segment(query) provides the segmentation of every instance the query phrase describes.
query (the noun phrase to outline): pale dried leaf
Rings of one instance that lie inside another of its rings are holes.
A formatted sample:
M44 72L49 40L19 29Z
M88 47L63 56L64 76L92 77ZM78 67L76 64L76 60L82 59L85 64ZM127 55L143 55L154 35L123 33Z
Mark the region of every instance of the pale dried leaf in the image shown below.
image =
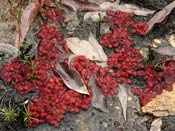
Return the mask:
M111 32L110 27L110 23L101 23L100 30L100 34L112 33Z
M100 7L95 3L88 2L88 3L81 2L74 0L61 0L61 3L66 6L70 8L75 11L99 11L100 9Z
M77 92L82 94L86 94L89 95L89 93L85 84L82 79L80 75L76 70L64 63L61 63L57 62L56 65L56 71L58 74L62 79L65 85L69 88Z
M159 119L155 119L152 123L151 126L150 131L161 131L162 119L161 118L157 118Z
M12 57L9 59L13 59L19 56L20 52L16 47L9 44L1 43L0 44L0 52L4 54L8 54Z
M155 98L147 104L146 105L142 107L142 112L147 113L151 113L155 116L164 116L175 115L175 84L173 84L173 91L169 91L171 92L164 90L162 91L164 92L160 95L156 96L156 98Z
M99 43L91 32L90 33L89 38L89 42L93 47L98 54L102 61L107 61L107 56L104 51L103 48Z
M104 12L98 11L96 12L87 12L84 16L84 21L86 21L90 20L95 21L95 22L100 21L99 15L100 16L103 18L105 15L106 17L106 13Z
M92 41L93 42L85 40L81 40L77 37L74 37L66 38L67 45L72 52L76 55L78 56L82 55L85 56L91 60L96 61L105 61L107 60L107 56L104 53L103 49L99 44L98 42L94 40L96 38L92 38L92 35L90 38Z
M101 9L101 11L93 12L87 12L84 16L84 21L86 21L90 19L93 21L97 21L101 20L99 18L99 13L102 17L106 16L105 10L106 12L106 10L110 10L114 11L119 10L126 13L134 13L135 15L142 16L146 16L150 14L154 14L155 12L155 10L145 9L147 8L142 8L136 5L130 4L124 4L118 5L120 4L116 1L117 2L105 2L99 5Z
M156 23L160 23L168 16L175 6L175 1L173 1L173 2L169 4L161 10L154 15L148 22L147 24L149 25L147 32L148 33L153 27Z
M119 84L119 90L118 97L120 101L122 109L123 115L126 122L127 119L126 114L127 108L128 94L127 89L123 84Z
M66 38L67 45L72 52L76 55L78 56L81 55L85 56L91 60L95 60L100 59L98 56L98 55L93 48L89 42L85 40L84 40L79 41L81 40L77 37L69 37L71 38Z
M18 32L16 36L15 45L18 48L20 48L25 37L28 31L31 24L36 16L38 12L41 8L42 7L41 3L37 2L33 2L29 4L24 10L22 15L20 27L19 26Z
M136 15L142 16L146 16L150 14L152 14L156 11L155 10L145 9L147 8L142 8L138 6L131 4L125 4L121 5L116 9L122 11L123 12L130 13L134 13Z
M117 1L115 2L104 2L98 6L100 7L100 8L105 11L111 9L109 10L116 11L119 5L119 2Z
M91 102L93 107L100 110L104 112L108 112L108 110L104 103L104 96L102 92L97 85L93 74L91 74L89 82L89 86L91 87L92 91L92 102Z
M134 13L135 15L146 16L150 14L152 14L156 11L155 10L145 9L147 8L142 8L136 5L132 4L122 4L120 5L116 2L105 2L101 4L100 7L104 10L109 10L109 9L113 11L119 10L123 12L130 13Z
M103 62L95 62L97 66L98 65L102 67L107 67L108 66L107 61Z
M70 55L69 56L68 61L68 65L72 65L71 64L73 60L76 56L77 55L72 54Z
M175 56L175 48L174 48L170 46L163 46L165 47L152 48L152 50L161 55L171 56Z

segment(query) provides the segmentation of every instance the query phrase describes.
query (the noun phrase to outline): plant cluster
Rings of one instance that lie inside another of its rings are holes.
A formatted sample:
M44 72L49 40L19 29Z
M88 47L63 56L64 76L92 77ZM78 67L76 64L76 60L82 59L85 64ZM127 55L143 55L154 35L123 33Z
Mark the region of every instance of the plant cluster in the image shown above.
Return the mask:
M1 115L4 119L4 120L8 122L15 121L16 119L19 115L19 109L15 107L9 106L10 107L5 107L1 109L0 110L0 117Z
M137 23L132 21L133 15L134 14L129 14L118 11L116 12L108 11L108 16L113 16L106 19L108 21L112 21L113 25L110 27L112 31L112 33L105 34L103 38L100 42L101 44L114 49L114 54L111 55L108 59L108 66L113 69L112 75L116 80L119 83L124 83L131 84L132 82L131 78L132 76L141 77L145 79L147 87L143 88L133 88L132 91L134 94L139 95L141 105L143 106L145 105L155 97L161 94L163 90L164 89L168 91L172 91L172 85L175 80L175 73L174 66L175 62L173 61L168 61L160 62L160 67L163 69L160 71L156 71L156 69L151 65L144 65L143 62L143 58L139 52L138 50L133 47L133 35L136 33L143 35L145 34L148 27L145 23L141 22Z
M102 40L100 40L100 44L106 46L106 48L112 49L111 50L112 54L108 57L107 63L107 67L102 67L95 64L89 61L89 60L82 56L80 56L74 59L72 66L78 70L85 81L89 79L91 71L93 72L96 79L96 81L98 85L102 90L105 96L110 96L117 93L118 84L124 83L129 84L133 83L132 82L131 77L134 76L139 76L145 72L141 70L144 68L143 59L143 58L138 50L133 47L133 35L136 33L145 34L146 28L147 30L147 25L144 23L136 23L132 21L133 15L133 14L124 13L120 11L113 12L111 11L106 12L112 17L106 18L106 21L112 21L113 25L110 27L112 31L111 33L108 33L103 36Z
M17 58L2 68L1 73L1 77L4 81L9 82L22 94L25 94L31 92L38 92L38 97L33 98L29 106L28 113L27 111L25 120L28 126L36 126L37 124L47 122L55 126L59 126L60 121L63 119L66 112L78 112L82 109L88 109L92 98L91 94L92 94L90 87L87 88L90 93L90 96L81 94L67 88L60 77L55 75L55 65L58 60L64 60L64 54L68 51L65 40L59 29L48 24L49 25L42 26L40 32L35 36L41 40L38 49L38 56L33 59L24 59L20 57ZM100 44L112 50L113 52L108 58L106 67L103 67L91 61L83 56L79 56L74 58L71 64L79 73L87 86L90 78L91 73L93 73L97 84L102 90L105 96L109 97L112 95L117 93L118 84L132 84L132 77L141 77L145 79L147 86L146 88L133 88L132 92L139 95L142 105L144 105L157 95L161 93L163 89L172 90L172 84L175 79L175 62L173 61L166 62L163 71L158 72L150 65L145 66L143 63L143 58L137 49L134 48L133 39L134 41L134 34L138 33L144 35L148 27L144 22L137 23L132 20L133 14L124 13L120 11L113 12L109 11L107 12L110 17L106 18L106 21L110 21L114 24L110 27L111 33L105 34L100 42ZM44 11L44 17L46 17L49 23L57 21L58 23L63 20L62 11L55 8L51 8L53 9ZM63 61L67 63L67 60Z
M135 94L139 96L141 105L143 106L145 105L154 98L158 95L159 95L164 91L162 90L172 91L173 89L173 87L172 86L175 80L175 61L169 61L165 62L166 63L160 66L164 66L163 67L162 71L158 71L150 65L149 65L145 68L145 72L142 75L144 79L145 77L146 83L146 87L144 88L133 88L131 91Z
M65 42L63 36L58 29L52 26L41 26L41 31L35 36L41 40L38 49L38 56L33 59L28 58L24 58L19 57L15 59L5 66L3 68L1 71L1 77L4 81L9 82L22 94L25 94L31 92L38 92L38 97L32 99L32 101L29 105L28 112L25 113L26 116L24 120L28 126L34 126L40 123L47 122L54 125L54 126L58 126L61 120L63 119L66 112L79 112L80 109L88 109L90 105L91 96L83 95L71 90L65 86L61 78L54 73L55 68L55 64L62 56L62 48L66 49ZM55 17L54 15L58 16L57 13L61 13L56 9L52 9L53 15L48 17ZM62 21L64 17L56 17L58 21Z
M112 50L114 50L112 54L108 58L107 67L101 67L91 62L87 58L80 56L74 59L72 66L78 70L85 81L88 81L90 77L90 73L93 72L96 79L97 84L102 90L105 96L110 96L117 93L118 84L132 84L132 77L142 77L145 81L147 86L144 88L134 88L130 91L139 96L141 105L144 106L150 101L158 95L160 95L164 89L168 91L172 91L172 85L175 80L175 72L174 67L175 61L168 61L161 63L160 61L159 69L161 65L161 71L157 71L152 65L144 65L143 58L139 51L140 50L135 49L133 42L134 38L134 34L138 33L144 35L148 27L144 22L137 23L132 21L133 14L124 13L120 11L113 12L109 11L107 12L110 17L106 18L106 21L110 21L114 24L110 28L113 32L105 34L100 42L101 45L103 45Z

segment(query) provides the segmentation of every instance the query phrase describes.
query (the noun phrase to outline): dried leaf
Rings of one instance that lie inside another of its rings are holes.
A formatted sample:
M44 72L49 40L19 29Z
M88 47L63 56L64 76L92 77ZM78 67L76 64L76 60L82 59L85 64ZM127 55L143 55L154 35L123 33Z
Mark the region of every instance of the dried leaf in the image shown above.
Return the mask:
M11 44L0 43L0 52L4 54L8 54L11 55L11 59L13 59L19 56L20 52L15 46L9 45Z
M155 119L152 123L151 126L150 131L161 131L162 119L161 118L157 118L159 119Z
M102 47L99 43L95 38L91 32L90 33L89 38L89 42L93 47L98 54L102 61L107 61L107 57L108 58L104 51Z
M73 60L76 56L77 55L72 54L70 55L69 56L68 61L68 65L72 65L71 64Z
M142 8L136 5L130 4L121 4L120 6L118 1L115 2L105 2L99 5L101 9L101 11L93 12L87 12L84 16L84 21L86 21L90 19L93 21L97 21L101 20L99 18L99 13L102 17L106 16L105 10L106 12L106 10L110 10L114 11L119 10L126 13L134 13L136 15L143 16L147 16L147 15L155 13L155 10L145 9L147 8Z
M98 11L96 12L87 12L84 16L84 21L86 21L90 20L95 21L95 22L100 21L99 15L100 16L102 16L102 18L107 15L106 14L105 12Z
M82 94L86 94L89 95L89 93L85 84L82 79L80 75L77 71L66 64L65 63L61 63L57 62L56 65L56 71L58 74L62 79L65 85L69 88L77 92Z
M101 4L100 7L102 10L109 10L109 9L113 11L119 10L123 12L130 13L134 13L135 15L146 16L150 14L152 14L156 11L148 9L139 7L139 6L132 4L123 4L119 5L118 2L105 2Z
M98 55L94 50L93 48L88 41L84 40L79 41L81 40L77 37L69 37L71 38L66 38L67 45L69 48L74 54L80 56L78 55L83 55L90 59L90 60L94 60L99 59L98 56Z
M160 23L168 16L175 6L175 1L174 1L168 5L158 12L149 20L147 24L149 25L147 32L148 33L153 27L156 23Z
M160 95L159 95L147 104L146 105L142 107L142 112L147 113L151 113L155 116L164 116L175 115L175 82L173 85L173 91L169 91L171 92L164 90L163 93Z
M175 56L175 48L174 48L170 46L163 46L165 47L152 48L152 50L161 55L174 56Z
M36 16L38 12L41 8L42 7L41 3L37 2L33 2L29 4L24 10L22 15L21 22L18 32L17 36L16 34L15 46L18 48L20 48L25 37L27 33L32 22Z
M92 102L91 102L93 107L100 110L104 112L108 112L108 110L104 103L104 96L102 92L96 84L95 79L93 74L91 74L89 82L89 86L91 87L92 91Z
M124 5L120 5L117 10L118 10L128 13L134 13L135 15L142 16L147 16L147 15L155 13L155 10L145 9L147 8L142 8L138 6L131 4L122 4Z
M76 55L81 55L85 56L91 60L98 61L107 61L107 57L101 45L100 46L97 40L96 40L92 34L90 34L89 39L89 41L85 40L81 40L77 37L73 37L67 38L66 37L67 45L72 52Z
M125 121L127 120L126 115L127 106L128 96L127 88L122 84L119 84L119 90L118 97L120 101L122 109L123 114Z
M92 2L85 3L73 0L61 0L61 3L66 6L70 8L75 11L99 11L100 9L100 7L95 3L90 3Z
M96 62L95 61L96 65L102 66L100 67L104 67L103 68L108 66L107 61L103 62Z
M103 3L99 5L101 9L105 11L111 9L109 10L116 11L119 5L119 2L117 1L113 2L103 2Z

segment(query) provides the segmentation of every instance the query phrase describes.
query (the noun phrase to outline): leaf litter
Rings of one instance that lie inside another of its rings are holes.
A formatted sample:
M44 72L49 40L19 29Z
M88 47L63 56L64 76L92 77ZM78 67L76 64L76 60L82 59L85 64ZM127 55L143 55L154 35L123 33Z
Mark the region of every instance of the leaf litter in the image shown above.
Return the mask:
M0 53L4 54L8 54L12 56L11 57L10 59L13 59L17 57L20 53L19 48L18 50L15 46L9 45L11 44L0 43Z
M175 56L175 48L170 46L161 46L157 48L152 48L152 50L161 55L171 56Z
M80 75L76 70L65 63L59 62L57 62L56 65L56 71L58 74L62 79L65 85L69 88L79 93L89 95L88 89L87 88Z
M127 120L127 116L126 115L127 109L128 97L128 93L126 88L124 84L119 84L119 90L118 97L121 104L123 114L125 121Z
M16 36L15 45L18 48L20 48L22 44L31 24L39 11L40 10L42 6L41 7L41 3L37 2L33 2L29 4L24 10L22 16L20 25L18 29L18 32Z
M20 24L17 31L18 31L17 35L16 36L15 45L18 49L19 48L21 47L26 35L28 31L30 26L37 15L39 11L40 11L44 4L51 7L56 7L55 2L52 0L38 0L34 2L30 2L24 10L22 14L21 21L20 19Z
M68 47L69 47L72 52L76 55L83 55L92 60L99 61L105 61L107 60L107 56L105 54L103 49L93 35L90 33L88 41L84 40L81 40L77 37L67 38ZM67 86L71 89L83 94L89 94L87 88L84 83L77 71L73 69L70 67L66 68L67 64L66 66L61 63L57 63L56 65L57 69L57 72ZM29 15L30 14L28 18L23 18L22 16L22 21L20 27L19 32L16 38L16 47L20 47L31 24L35 17L38 12L41 5L34 4L30 11ZM92 102L92 106L105 112L107 111L106 107L104 105L104 100L103 102L104 97L102 93L98 88L98 87L95 82L95 80L92 75L90 78L90 85L92 85L93 95L94 96ZM159 12L155 14L155 15L148 23L149 26L148 33L154 25L155 23L159 23L162 22L175 6L175 2L172 2L171 4L167 6ZM117 6L118 10L124 11L124 9L130 13L135 13L136 15L140 15L147 16L148 14L152 14L156 11L150 10L150 11L138 8L134 5L124 4L126 5L121 6ZM127 90L125 86L121 84L119 86L119 92L118 96L122 107L123 113L123 115L126 121L127 98ZM175 55L175 50L173 47L168 46L164 47L159 47L156 49L151 49L158 53L162 55L173 56ZM99 13L101 12L94 12L94 14L96 18L97 16L95 13L98 13L98 18L99 20ZM73 47L74 44L81 44L79 43L83 44L79 47L77 45ZM88 48L86 53L85 47ZM113 8L117 5L113 5L112 9ZM26 10L30 8L29 7L25 9ZM23 14L25 14L25 10L24 12ZM93 15L89 15L89 17L91 16ZM24 25L24 21L26 22ZM168 12L167 10L168 7ZM76 48L78 47L79 49ZM82 53L84 52L85 54Z
M153 28L153 26L157 23L161 23L171 12L175 7L175 1L173 1L173 2L164 7L164 8L155 14L147 23L149 27L148 26L147 33Z
M91 103L93 107L104 112L108 112L109 111L105 105L104 100L104 96L102 92L98 86L97 85L93 74L91 74L89 82L89 86L91 87L92 91L92 102Z
M87 40L81 40L77 37L72 37L66 38L67 45L68 47L73 53L74 54L78 56L81 55L85 56L91 60L96 61L107 61L107 56L104 51L102 47L95 38L92 33L90 33L88 42Z
M114 1L116 2L105 2L99 5L99 6L101 9L101 11L91 12L87 12L84 16L84 21L86 21L90 19L93 21L100 21L99 14L101 17L105 17L106 15L105 11L107 10L111 10L114 11L119 10L126 13L132 13L139 16L146 16L152 14L156 13L155 12L155 10L145 9L147 8L142 8L136 5L132 4L119 4L119 1Z

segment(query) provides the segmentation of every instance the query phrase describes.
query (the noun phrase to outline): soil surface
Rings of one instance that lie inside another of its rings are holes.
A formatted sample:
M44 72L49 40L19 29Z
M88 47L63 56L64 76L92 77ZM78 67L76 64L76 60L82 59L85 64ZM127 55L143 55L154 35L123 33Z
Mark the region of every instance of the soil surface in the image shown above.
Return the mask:
M67 113L65 117L62 121L60 126L57 128L48 124L41 124L34 128L28 128L24 126L22 121L20 118L17 122L7 123L0 123L0 130L5 131L148 131L152 122L155 118L150 114L142 114L140 110L138 98L128 91L129 93L128 101L127 114L127 121L125 121L123 117L120 103L117 95L109 99L105 99L105 103L109 109L109 112L105 113L91 107L89 110L85 111L83 110L79 113L74 114L72 113ZM75 12L71 11L67 17L71 17L75 21L67 23L69 25L63 25L62 33L66 36L64 37L77 36L81 39L87 39L90 32L96 35L97 39L100 39L104 32L103 26L107 26L103 23L100 26L98 22L91 22L93 21L84 22L83 19L84 12ZM17 25L16 19L12 15L9 10L13 7L8 2L8 0L0 0L0 43L5 43L9 44L14 45L15 38ZM148 35L143 37L139 36L136 37L135 44L137 48L141 48L144 43L150 43L154 38L161 39L167 39L169 35L174 34L175 32L175 10L173 10L169 16L160 24L155 27ZM9 85L0 80L0 108L2 108L3 104L7 104L10 100L18 104L23 102L27 99L31 100L30 99L37 94L29 94L26 96L22 96L19 94ZM121 2L134 3L138 3L140 6L149 7L152 9L160 9L169 3L174 0L125 0ZM168 117L163 117L162 131L175 131L175 116L170 116ZM37 26L38 22L39 21L35 20L32 25L27 37L31 39L33 42L38 43L34 36L38 31L39 28ZM136 79L135 83L142 85L144 81Z

